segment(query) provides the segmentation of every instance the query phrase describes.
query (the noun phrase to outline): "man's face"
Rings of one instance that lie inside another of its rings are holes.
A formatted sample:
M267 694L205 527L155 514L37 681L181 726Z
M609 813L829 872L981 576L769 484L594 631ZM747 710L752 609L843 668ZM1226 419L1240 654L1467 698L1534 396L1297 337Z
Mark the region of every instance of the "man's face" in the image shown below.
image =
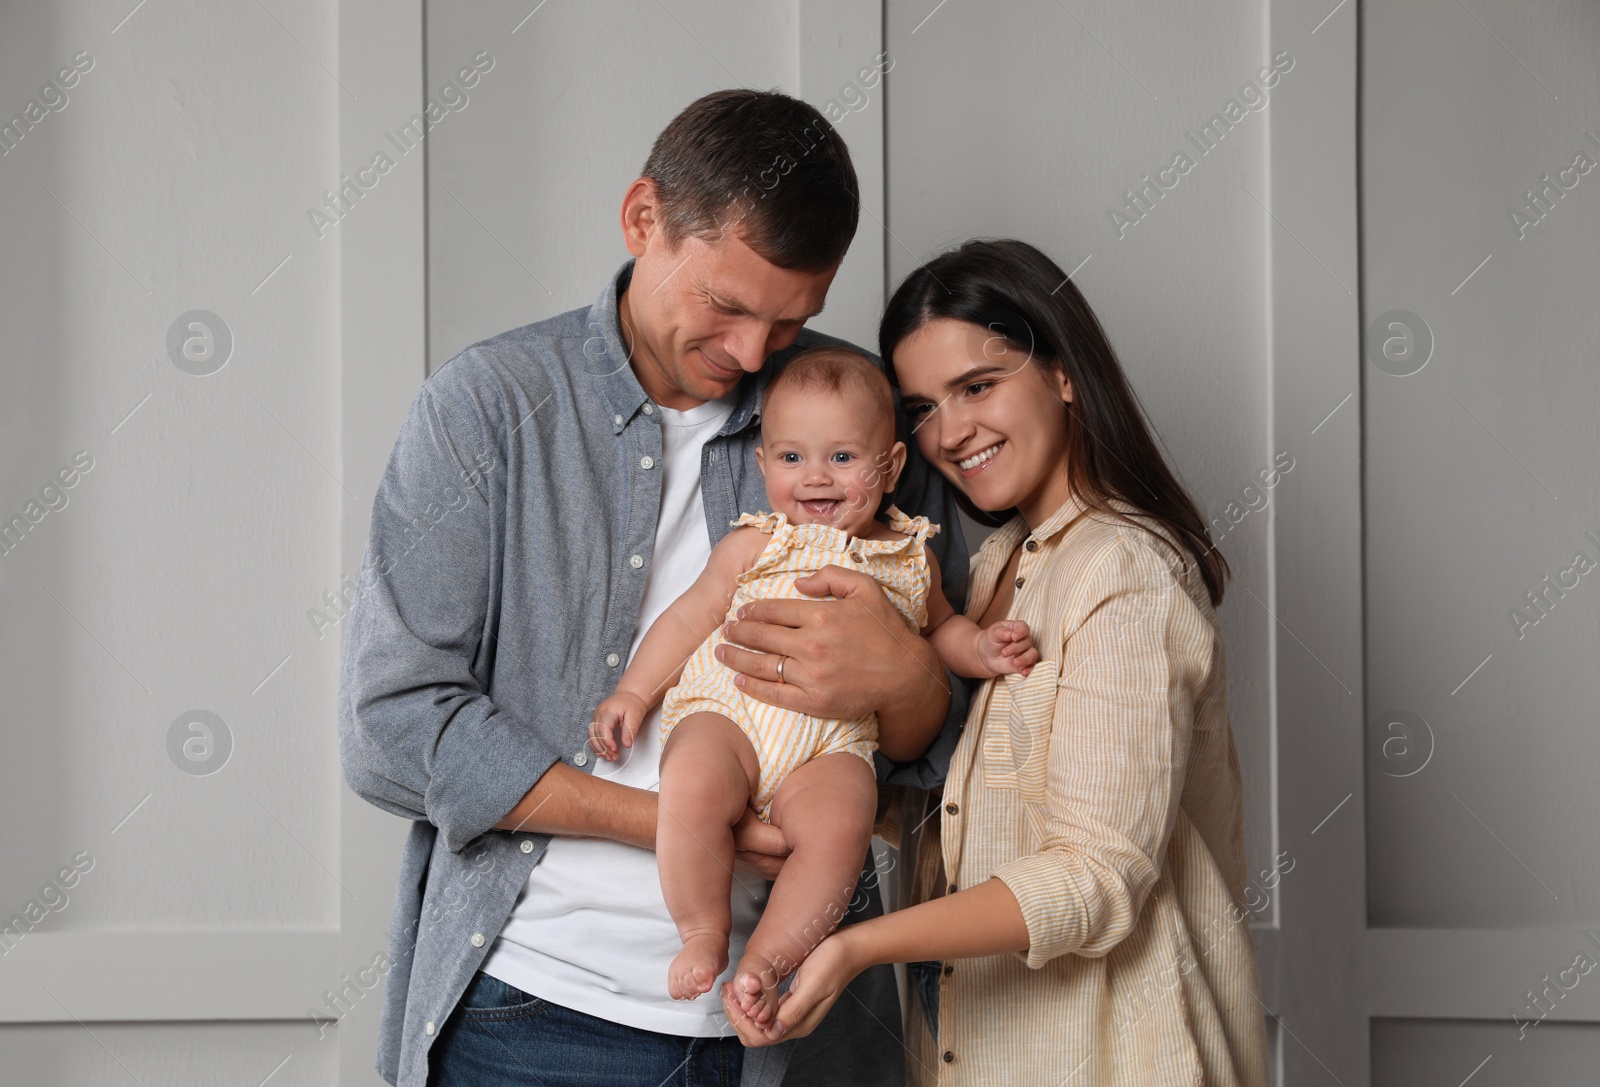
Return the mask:
M637 262L619 308L636 375L648 395L663 406L680 410L729 394L744 374L759 371L769 354L791 345L806 321L820 312L837 267L817 274L779 268L752 251L732 229L713 242L690 237L671 249L650 207L630 218L630 205L640 186L636 183L623 206L624 234Z

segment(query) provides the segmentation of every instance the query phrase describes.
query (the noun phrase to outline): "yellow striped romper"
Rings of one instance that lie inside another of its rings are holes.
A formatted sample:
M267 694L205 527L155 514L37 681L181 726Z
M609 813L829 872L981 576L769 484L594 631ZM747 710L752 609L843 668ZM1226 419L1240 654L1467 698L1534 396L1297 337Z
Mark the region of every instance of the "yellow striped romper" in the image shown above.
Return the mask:
M887 511L889 528L905 535L894 541L853 538L840 529L822 523L792 525L783 513L743 514L732 526L753 525L773 537L751 566L738 577L727 618L732 621L743 604L760 599L830 599L807 597L793 586L796 578L815 574L828 564L865 572L878 581L901 614L919 632L926 621L926 599L931 579L923 543L941 528L923 516L908 518L892 504ZM875 712L853 719L821 718L771 705L749 697L732 683L736 672L715 658L714 648L724 640L720 624L688 660L678 683L666 693L662 703L661 734L663 744L678 721L695 712L715 712L735 722L749 738L760 762L760 779L753 800L759 816L766 821L778 786L794 769L820 755L837 752L856 753L870 765L877 746L878 724Z

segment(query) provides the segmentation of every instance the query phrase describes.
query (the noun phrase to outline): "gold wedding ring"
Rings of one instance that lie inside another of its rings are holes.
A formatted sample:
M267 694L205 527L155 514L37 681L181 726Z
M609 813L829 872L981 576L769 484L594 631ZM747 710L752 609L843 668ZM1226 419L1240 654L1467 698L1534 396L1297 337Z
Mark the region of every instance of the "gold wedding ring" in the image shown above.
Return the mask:
M784 676L784 671L786 660L786 656L780 655L777 667L777 678L779 683L782 684L786 683Z

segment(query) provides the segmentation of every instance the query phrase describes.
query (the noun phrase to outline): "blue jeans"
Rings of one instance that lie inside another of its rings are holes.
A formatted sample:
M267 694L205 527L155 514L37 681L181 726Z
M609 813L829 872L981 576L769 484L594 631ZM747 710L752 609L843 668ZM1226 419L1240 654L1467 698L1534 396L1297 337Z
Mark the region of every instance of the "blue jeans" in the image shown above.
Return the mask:
M908 977L918 996L923 1008L925 1021L932 1037L937 1040L938 1034L939 979L942 967L942 961L915 961L907 964Z
M613 1023L534 997L480 970L468 985L431 1049L429 1087L720 1087L739 1087L744 1051L738 1037L702 1038L666 1035Z

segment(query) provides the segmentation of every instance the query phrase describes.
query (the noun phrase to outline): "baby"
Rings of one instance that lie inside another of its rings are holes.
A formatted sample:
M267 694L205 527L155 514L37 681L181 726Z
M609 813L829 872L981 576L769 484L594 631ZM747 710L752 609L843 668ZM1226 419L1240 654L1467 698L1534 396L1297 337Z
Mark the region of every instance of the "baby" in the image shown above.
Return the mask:
M693 999L709 991L728 963L734 826L752 803L760 817L781 829L791 850L735 974L734 989L743 1012L763 1024L776 1010L776 986L841 919L856 885L872 830L878 789L872 758L879 735L875 713L848 720L819 718L756 701L732 684L736 673L713 656L727 623L752 599L803 598L793 583L831 564L872 575L908 623L927 637L950 670L975 679L1028 671L1040 658L1024 622L1003 619L984 629L954 611L942 592L937 562L923 542L940 527L888 506L888 525L875 519L882 497L895 486L908 452L895 437L892 392L884 374L865 357L843 348L821 347L801 352L772 380L763 399L758 460L773 513L743 515L714 549L704 573L651 626L613 694L597 708L590 739L600 756L615 761L664 690L657 851L663 896L684 945L669 969L668 990L675 999Z

